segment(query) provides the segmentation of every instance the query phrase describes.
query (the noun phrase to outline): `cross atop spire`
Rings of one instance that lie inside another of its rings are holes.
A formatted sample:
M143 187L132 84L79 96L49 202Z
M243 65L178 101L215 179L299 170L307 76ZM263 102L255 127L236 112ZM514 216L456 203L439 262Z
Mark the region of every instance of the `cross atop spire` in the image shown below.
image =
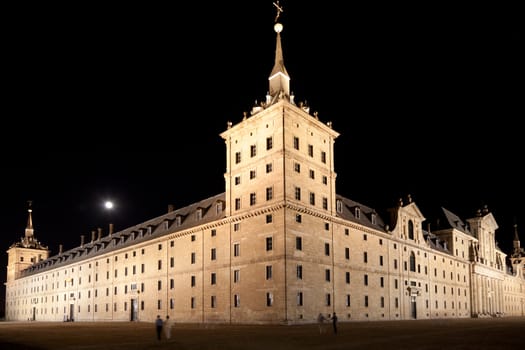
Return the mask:
M273 2L273 4L276 8L277 11L275 19L275 23L277 23L281 13L285 11L283 10L282 6L279 4L279 0L275 1L277 2Z

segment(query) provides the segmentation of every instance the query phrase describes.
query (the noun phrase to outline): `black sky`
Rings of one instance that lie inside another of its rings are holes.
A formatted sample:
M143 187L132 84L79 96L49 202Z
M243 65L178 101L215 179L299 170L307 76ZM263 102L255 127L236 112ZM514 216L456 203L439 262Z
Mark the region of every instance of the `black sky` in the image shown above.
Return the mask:
M68 250L80 244L80 236L114 221L117 231L165 213L169 203L179 208L224 191L225 147L220 135L229 120L238 123L256 100L264 99L274 59L275 39L273 24L275 13L271 0L260 1L156 4L58 7L50 9L49 4L13 9L4 52L7 72L2 145L1 245L6 248L23 236L27 215L27 200L33 200L35 236L56 254L60 243ZM519 121L523 114L523 37L516 8L468 6L356 4L337 1L325 2L280 1L284 7L282 40L285 63L297 101L306 101L323 121L333 121L333 128L341 134L334 144L338 193L381 211L410 193L428 220L442 205L466 220L485 204L492 211L500 227L496 235L502 249L510 251L513 223L524 226L522 132ZM116 201L116 209L109 215L101 206L106 197Z

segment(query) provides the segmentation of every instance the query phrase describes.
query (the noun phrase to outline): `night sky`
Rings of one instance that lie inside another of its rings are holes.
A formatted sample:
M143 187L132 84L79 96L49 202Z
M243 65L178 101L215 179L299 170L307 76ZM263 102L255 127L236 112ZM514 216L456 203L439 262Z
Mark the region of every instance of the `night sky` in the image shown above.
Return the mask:
M33 201L35 236L56 255L60 243L66 251L79 245L81 233L89 237L91 231L113 222L117 231L166 213L169 203L180 208L224 191L225 145L219 134L226 129L227 120L237 124L254 103L265 98L275 53L274 8L271 0L233 2L222 1L204 5L193 2L96 7L35 5L13 9L4 50L5 85L1 150L2 156L1 245L6 249L24 235L28 199ZM487 204L500 227L495 236L504 251L511 252L514 222L518 224L521 240L525 243L523 132L519 119L523 117L523 39L517 9L468 6L356 4L337 1L280 1L285 10L281 17L284 60L296 101L306 101L322 121L333 121L333 128L341 134L335 144L336 192L382 212L409 193L430 223L441 205L465 219L475 215L476 210ZM103 201L111 198L117 207L110 212L103 209Z

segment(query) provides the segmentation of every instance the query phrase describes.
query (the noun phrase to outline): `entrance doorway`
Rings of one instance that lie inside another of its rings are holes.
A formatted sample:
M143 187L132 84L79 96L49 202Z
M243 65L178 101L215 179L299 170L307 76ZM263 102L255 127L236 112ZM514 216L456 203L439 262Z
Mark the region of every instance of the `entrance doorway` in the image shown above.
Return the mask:
M138 299L131 299L130 319L132 321L138 321Z
M413 319L417 319L417 311L416 296L411 296L411 316Z

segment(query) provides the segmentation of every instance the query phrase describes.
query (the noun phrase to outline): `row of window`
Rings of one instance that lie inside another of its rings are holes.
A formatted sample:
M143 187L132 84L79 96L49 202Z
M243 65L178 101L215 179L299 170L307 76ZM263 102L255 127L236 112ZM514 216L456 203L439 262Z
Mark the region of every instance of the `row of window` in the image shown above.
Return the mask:
M266 150L271 150L273 147L273 137L266 137ZM253 143L250 147L250 157L252 158L257 155L257 145ZM300 141L298 137L293 137L293 146L295 150L300 150ZM314 157L314 145L308 144L307 148L307 152L310 157ZM235 163L238 164L242 161L241 151L237 151L235 154ZM327 158L326 157L326 152L321 150L320 157L322 163L326 163Z

